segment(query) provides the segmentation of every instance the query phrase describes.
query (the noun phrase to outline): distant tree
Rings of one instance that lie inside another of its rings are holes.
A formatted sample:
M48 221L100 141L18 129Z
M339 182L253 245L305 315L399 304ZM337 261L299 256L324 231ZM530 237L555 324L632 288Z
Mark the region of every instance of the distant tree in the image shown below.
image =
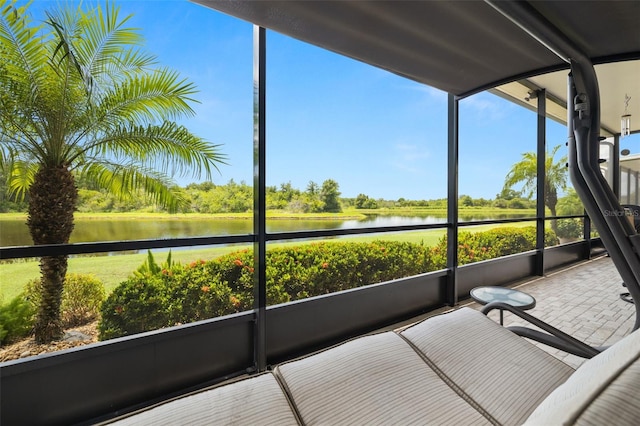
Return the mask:
M459 202L460 206L465 207L470 207L474 206L474 202L472 198L468 195L463 195L459 197Z
M290 212L297 213L318 213L324 211L324 204L320 201L319 197L306 193L304 193L297 197L292 200L287 206L286 210Z
M496 199L511 200L515 198L521 198L522 196L522 191L517 191L511 188L505 187L504 187L501 192L496 195Z
M491 206L492 204L492 200L488 200L481 197L482 198L475 199L473 200L474 206L482 207Z
M324 204L324 212L341 212L342 210L340 203L339 198L341 194L339 191L339 186L337 182L331 179L328 179L323 182L320 192L320 199Z
M366 204L369 199L370 198L366 195L361 193L356 197L355 204L355 208L360 209L364 209Z
M500 208L507 208L508 206L508 201L505 199L497 198L493 203L493 207Z
M309 181L308 186L307 184L306 192L311 195L317 195L319 192L319 188L318 184L312 181Z
M206 182L196 183L191 183L186 186L185 189L191 190L192 189L198 190L206 192L213 190L216 186L213 182L209 181L204 181Z
M297 189L293 188L291 182L286 182L288 183L283 183L280 188L281 198L287 202L289 202L297 196L300 195L300 191Z
M526 201L520 198L515 198L508 201L507 207L513 209L524 209L527 207L525 202Z
M373 199L364 194L360 194L356 197L355 204L355 208L358 209L377 209L378 207L378 203Z
M566 190L567 184L567 170L566 166L567 158L566 156L561 157L558 161L554 161L554 157L561 146L559 145L553 148L551 152L547 152L545 158L544 199L544 203L549 209L552 216L556 217L556 206L558 202L558 192ZM516 163L512 166L505 179L505 188L510 188L518 184L523 183L522 191L528 198L532 197L536 190L537 184L537 157L536 153L530 152L522 154L522 160ZM552 230L557 233L557 221L552 218L551 223Z

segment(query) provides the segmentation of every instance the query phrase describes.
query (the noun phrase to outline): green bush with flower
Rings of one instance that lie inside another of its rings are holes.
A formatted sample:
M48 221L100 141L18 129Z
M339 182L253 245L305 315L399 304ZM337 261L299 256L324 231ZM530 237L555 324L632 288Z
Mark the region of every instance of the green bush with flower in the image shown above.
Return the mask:
M101 340L147 331L169 326L201 320L251 309L254 303L254 259L252 250L248 249L227 254L209 261L200 260L186 265L165 262L159 269L151 254L146 261L146 265L138 269L129 279L118 286L102 305L99 329ZM272 249L267 252L267 303L271 305L418 274L432 270L429 248L419 244L390 241L377 241L370 243L342 242L326 242Z
M250 248L224 255L209 261L200 260L184 265L171 262L170 257L161 265L157 264L150 252L145 263L129 279L118 286L102 305L99 329L102 340L253 309L254 302L254 253ZM444 236L434 248L415 243L381 240L370 242L322 242L275 248L266 253L266 272L267 304L273 305L410 276L445 268L447 242ZM504 227L482 232L460 232L458 244L459 264L465 264L535 249L536 233L535 227ZM559 241L552 230L545 234L546 245L555 245Z
M532 250L536 249L536 227L502 227L480 232L470 232L460 231L458 235L458 264L462 265ZM447 238L445 234L440 240L436 246L432 248L432 256L435 270L446 268ZM558 245L558 238L552 230L548 229L545 233L545 246Z

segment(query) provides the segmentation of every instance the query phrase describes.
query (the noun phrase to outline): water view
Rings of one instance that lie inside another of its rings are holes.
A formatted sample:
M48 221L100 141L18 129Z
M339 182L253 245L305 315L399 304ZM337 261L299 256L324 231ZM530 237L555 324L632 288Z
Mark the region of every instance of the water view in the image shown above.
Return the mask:
M75 226L71 239L71 243L149 239L157 239L248 234L252 232L252 219L200 219L192 216L188 220L180 219L159 219L121 218L115 219L111 217L104 219L96 218L86 219L82 218L76 219ZM267 221L267 232L279 232L376 227L446 223L446 215L415 215L411 216L387 215L370 215L361 220L349 219L275 219ZM31 245L32 243L24 218L16 219L0 218L0 246L5 247ZM527 217L527 214L492 215L488 216L478 213L459 216L461 221L485 220Z

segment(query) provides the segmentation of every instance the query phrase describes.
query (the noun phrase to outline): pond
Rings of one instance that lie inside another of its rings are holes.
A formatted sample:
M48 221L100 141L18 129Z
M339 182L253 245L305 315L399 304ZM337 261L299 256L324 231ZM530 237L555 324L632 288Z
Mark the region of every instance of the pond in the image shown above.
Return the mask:
M188 219L142 219L138 218L76 219L75 226L71 239L71 243L86 242L115 241L149 239L157 239L248 234L252 232L252 221L248 219L201 219L196 216ZM406 216L372 215L363 220L343 219L339 220L327 219L279 219L267 220L267 232L282 232L339 229L446 223L446 215L418 215ZM32 245L32 241L24 219L7 219L0 216L0 247ZM460 220L466 221L475 220L504 219L503 215L484 216L480 214L461 216ZM525 217L529 215L512 215L508 218Z

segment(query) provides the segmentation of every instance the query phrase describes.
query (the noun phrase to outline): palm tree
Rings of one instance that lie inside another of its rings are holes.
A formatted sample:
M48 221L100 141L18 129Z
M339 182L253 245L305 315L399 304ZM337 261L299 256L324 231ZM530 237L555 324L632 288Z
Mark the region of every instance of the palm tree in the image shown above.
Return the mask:
M29 15L29 5L18 7L15 0L0 0L0 150L4 164L11 165L8 187L13 196L23 199L28 195L28 227L35 245L68 243L74 224L74 213L78 192L74 181L78 176L123 198L130 197L142 190L157 204L174 211L184 202L172 177L189 174L210 178L211 173L224 159L218 147L196 136L175 121L195 113L189 104L196 88L172 70L156 66L155 57L143 52L141 34L125 25L131 16L119 19L119 8L108 4L87 10L68 6L49 12L44 23L37 25ZM67 267L67 255L42 257L40 261L42 301L36 317L35 336L37 342L48 342L61 336L60 309L61 294Z
M558 145L545 155L545 180L544 203L549 209L552 217L556 217L556 207L558 200L558 191L567 189L567 157L563 156L556 163L553 159L561 145ZM522 160L516 163L512 166L505 179L504 188L510 188L524 181L522 191L528 198L532 197L536 190L537 186L537 157L536 153L530 152L522 154ZM557 223L556 219L551 219L551 228L557 233Z

